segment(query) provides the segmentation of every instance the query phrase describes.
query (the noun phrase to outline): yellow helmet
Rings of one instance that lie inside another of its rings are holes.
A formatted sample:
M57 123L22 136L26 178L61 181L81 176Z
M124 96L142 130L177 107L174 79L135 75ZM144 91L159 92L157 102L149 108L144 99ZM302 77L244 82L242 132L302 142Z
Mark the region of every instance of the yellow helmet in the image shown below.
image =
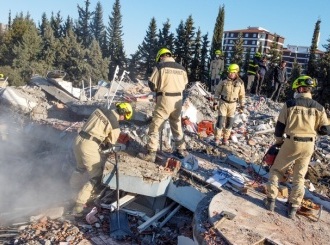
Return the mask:
M124 115L126 120L127 120L131 119L133 114L133 110L131 104L126 102L119 102L121 103L116 103L116 105L117 111L119 115Z
M255 57L260 58L261 57L261 53L260 52L256 52L255 55Z
M164 54L170 54L172 57L172 54L170 50L166 48L161 48L158 52L156 58L156 62L159 62L160 56Z
M238 73L239 71L239 66L236 64L230 64L228 68L228 73Z
M4 78L4 75L0 73L0 78Z
M292 85L292 89L297 89L297 88L302 86L305 87L316 87L318 83L317 84L317 80L310 77L311 76L304 75L299 77L294 81Z
M221 55L222 54L221 50L215 50L215 54L217 55Z

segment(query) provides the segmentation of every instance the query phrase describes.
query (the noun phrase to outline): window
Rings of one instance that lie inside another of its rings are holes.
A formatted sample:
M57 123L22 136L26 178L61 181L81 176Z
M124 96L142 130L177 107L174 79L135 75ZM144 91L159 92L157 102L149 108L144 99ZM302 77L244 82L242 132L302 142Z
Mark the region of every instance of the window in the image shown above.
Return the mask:
M257 37L257 33L256 35L254 32L253 37Z
M244 42L245 46L247 44L247 40L245 40Z
M230 33L232 34L229 36L234 37L234 33Z
M232 47L229 47L229 50L232 50Z
M245 37L248 37L250 35L247 33L246 32Z

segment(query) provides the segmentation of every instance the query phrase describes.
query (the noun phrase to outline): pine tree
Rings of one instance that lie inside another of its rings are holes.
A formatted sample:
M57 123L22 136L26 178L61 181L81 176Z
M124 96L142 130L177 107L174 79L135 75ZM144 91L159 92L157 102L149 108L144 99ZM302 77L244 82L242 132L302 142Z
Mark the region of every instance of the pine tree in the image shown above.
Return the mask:
M158 39L156 31L157 31L157 27L155 18L152 18L149 25L147 30L146 35L141 45L138 46L138 51L140 60L139 63L139 74L144 73L146 78L150 75L155 64L155 59L159 48L158 45Z
M209 76L209 70L208 72L209 67L208 60L208 51L209 45L208 34L205 34L202 38L202 42L201 59L201 82L205 84L207 84Z
M185 68L187 70L188 76L189 77L190 76L192 71L190 67L191 61L192 63L193 55L194 47L193 47L195 40L194 41L195 35L195 31L194 22L192 16L190 15L187 19L185 23L184 31L183 48L182 64Z
M43 13L41 19L41 24L39 26L39 32L41 36L44 36L46 29L47 26L50 26L50 23L46 15L46 13Z
M109 80L112 80L115 70L117 66L120 68L125 68L127 63L126 58L126 56L124 50L122 36L123 36L122 29L122 17L120 9L121 7L120 2L119 0L115 0L115 2L113 6L112 16L109 16L109 25L107 29L108 39L108 46L110 61L111 62L109 66Z
M202 72L201 55L202 42L201 37L201 31L202 30L198 29L195 40L193 46L193 52L191 65L189 66L191 71L189 78L189 81L200 81L202 76Z
M222 50L222 44L224 28L225 13L225 9L224 5L223 5L219 7L219 10L215 25L213 35L211 46L210 54L211 60L214 59L215 56L214 51L217 50Z
M60 48L56 52L56 57L54 66L61 70L65 71L67 74L66 79L73 82L73 86L79 86L80 82L83 77L89 77L87 73L89 69L88 64L84 58L86 52L84 48L81 44L77 42L77 37L74 32L74 31L69 29L66 34L66 36L60 39Z
M44 34L41 36L42 40L42 44L41 51L39 57L44 63L44 69L45 71L49 71L54 69L53 65L55 61L56 57L56 50L58 49L59 45L59 41L55 37L52 29L49 23L45 22L44 23L43 30Z
M75 32L77 36L78 40L78 42L81 42L84 47L87 48L90 44L92 40L91 30L90 25L91 19L94 13L90 11L89 10L90 1L86 0L85 3L85 7L84 9L78 5L78 13L79 17L78 18L76 27Z
M165 47L172 51L174 47L174 34L170 32L170 28L171 26L168 18L167 21L163 24L163 28L159 32L158 39L159 37L158 47L159 49L163 47Z
M244 63L242 66L241 71L244 71L246 73L248 69L249 63L251 53L251 49L252 48L248 47L245 54Z
M309 59L308 61L307 74L312 77L316 77L318 73L317 66L316 53L317 49L317 45L320 32L320 27L321 21L322 20L318 19L315 25L312 41L310 49Z
M62 29L61 24L63 20L60 14L60 11L59 11L56 16L55 18L53 13L52 11L50 22L50 24L53 30L55 38L59 38L62 37Z
M93 17L91 23L91 32L93 36L98 42L101 48L103 41L103 35L105 31L105 27L103 23L103 10L100 2L98 1L95 9Z
M288 86L286 86L284 93L285 100L288 100L293 98L294 91L292 89L292 85L295 80L300 76L301 76L302 70L302 68L300 64L298 63L296 58L295 58L292 69L290 77L288 82Z
M183 63L184 51L183 42L184 44L185 35L184 24L182 20L181 20L177 29L176 30L176 37L174 41L175 48L173 49L175 50L174 52L176 61L181 64Z
M242 33L239 33L238 37L234 44L232 55L230 59L230 63L232 64L236 64L241 68L243 65L243 50L244 52L243 46L243 42Z
M108 78L108 69L109 63L110 63L108 59L103 59L101 50L97 40L94 39L91 44L89 48L88 50L87 48L86 54L84 59L88 64L89 70L87 75L91 78L94 84L98 81L102 79L107 80Z
M69 16L68 16L65 22L61 27L61 31L63 35L63 37L65 37L68 31L69 30L73 30L74 28L74 26L72 18Z
M13 51L14 46L16 46L23 41L23 36L34 24L34 23L31 19L30 21L28 16L24 16L23 13L21 13L14 18L10 29L4 33L2 40L2 43L0 49L0 59L0 64L4 66L5 65L12 66L13 61L15 57L15 55Z
M20 71L22 79L23 84L27 83L33 74L40 73L42 70L42 65L38 58L39 58L39 54L41 47L41 38L38 34L38 30L33 22L27 19L26 20L29 26L28 27L22 36L21 42L17 43L13 48L13 54L15 58L13 60L12 68Z

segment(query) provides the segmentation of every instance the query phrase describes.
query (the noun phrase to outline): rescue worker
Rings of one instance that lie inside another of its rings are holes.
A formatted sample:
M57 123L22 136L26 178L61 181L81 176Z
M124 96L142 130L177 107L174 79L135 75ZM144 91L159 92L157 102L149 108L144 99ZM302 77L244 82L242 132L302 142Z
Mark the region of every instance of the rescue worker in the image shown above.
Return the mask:
M156 93L156 103L151 123L149 127L148 136L149 137L147 147L148 153L146 154L139 153L138 157L146 161L155 162L156 154L159 144L159 134L163 127L166 120L168 119L173 137L174 148L174 154L181 158L184 157L184 153L186 148L184 140L181 121L182 99L183 92L188 82L187 74L185 69L181 64L176 63L172 55L171 51L166 48L161 48L156 55L156 60L157 64L154 68L148 83L151 90Z
M261 54L260 52L256 52L256 53L254 56L254 58L249 60L247 74L247 79L246 94L250 95L254 82L255 81L259 79L258 71L259 69L259 64L261 56Z
M117 103L115 109L102 109L104 108L97 109L92 113L82 128L75 140L74 145L74 153L76 160L76 169L72 175L70 180L70 184L73 191L77 192L79 182L80 182L84 172L87 171L89 176L88 182L81 188L75 201L75 206L72 213L75 215L81 214L84 210L86 204L92 193L93 189L101 184L101 180L103 169L104 160L100 152L100 147L103 145L115 145L116 142L120 134L119 120L127 120L131 119L133 112L131 105L129 103L121 102L122 103Z
M296 92L294 98L286 102L281 110L276 124L275 131L276 144L281 146L279 152L269 173L269 180L267 184L267 197L265 200L265 208L273 212L275 208L275 200L278 194L278 184L281 180L289 167L293 164L293 171L292 188L288 200L288 204L287 217L294 219L296 213L301 204L304 194L304 177L307 172L309 163L314 150L315 140L317 134L324 135L329 135L330 127L324 107L312 99L311 91L317 84L316 80L308 76L301 76L293 82L292 89Z
M209 88L209 92L214 92L214 90L216 86L220 82L221 76L224 70L224 59L221 50L216 50L215 53L215 59L211 61L209 70L210 78Z
M220 144L220 140L223 130L223 137L222 144L227 145L230 143L228 142L230 135L234 120L234 116L237 105L237 101L240 105L240 110L243 111L245 102L245 92L244 83L239 76L239 66L236 64L231 64L228 68L228 75L226 79L221 81L216 88L215 93L215 98L219 97L218 98L218 116L215 129L215 144L218 145Z
M273 79L272 78L272 83L274 87L272 95L270 97L274 102L278 102L279 97L284 87L284 84L287 83L288 77L286 66L286 61L282 60L280 64L280 65L275 67L272 75Z

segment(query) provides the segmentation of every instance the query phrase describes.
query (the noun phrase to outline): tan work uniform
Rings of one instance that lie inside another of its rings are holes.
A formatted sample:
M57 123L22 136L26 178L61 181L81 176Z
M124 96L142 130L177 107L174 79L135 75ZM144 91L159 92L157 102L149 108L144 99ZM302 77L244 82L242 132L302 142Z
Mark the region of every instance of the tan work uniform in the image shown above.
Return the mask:
M233 124L235 111L237 104L238 101L242 107L245 103L245 92L244 83L238 76L234 81L228 78L220 82L216 88L215 93L215 97L219 97L218 117L216 125L215 139L220 139L222 134L223 129L223 139L229 139L231 131ZM224 126L225 123L225 128Z
M119 121L119 116L115 110L97 109L91 114L76 138L74 144L74 152L76 160L76 170L71 177L70 183L73 190L77 189L78 178L82 178L82 173L87 171L89 175L89 180L82 188L79 192L76 201L79 204L85 204L90 197L94 187L95 186L101 183L103 168L103 163L99 149L99 145L103 142L108 142L112 144L115 144L120 134Z
M219 82L222 74L224 70L224 60L221 56L220 58L217 59L217 58L211 61L209 70L210 74L211 83L209 88L211 92L213 92L215 88L215 87Z
M269 198L276 199L278 192L278 183L283 177L289 167L293 162L293 176L291 193L290 193L288 201L292 204L292 207L299 207L304 196L304 178L307 171L310 159L314 151L315 139L317 134L321 134L324 135L329 134L329 125L325 110L320 104L313 100L312 101L311 93L300 93L297 98L286 102L279 115L275 130L276 144L282 144L282 145L273 165L270 170L270 176L267 185L267 195ZM283 138L284 132L287 136L287 138Z
M183 66L175 62L175 60L171 57L167 57L155 66L151 76L149 79L149 86L152 91L156 92L156 105L153 114L153 118L148 130L149 141L147 145L148 150L153 152L157 151L159 143L159 133L165 122L168 118L176 149L180 149L184 150L185 146L183 138L183 134L181 122L182 100L182 94L188 82L187 74Z

